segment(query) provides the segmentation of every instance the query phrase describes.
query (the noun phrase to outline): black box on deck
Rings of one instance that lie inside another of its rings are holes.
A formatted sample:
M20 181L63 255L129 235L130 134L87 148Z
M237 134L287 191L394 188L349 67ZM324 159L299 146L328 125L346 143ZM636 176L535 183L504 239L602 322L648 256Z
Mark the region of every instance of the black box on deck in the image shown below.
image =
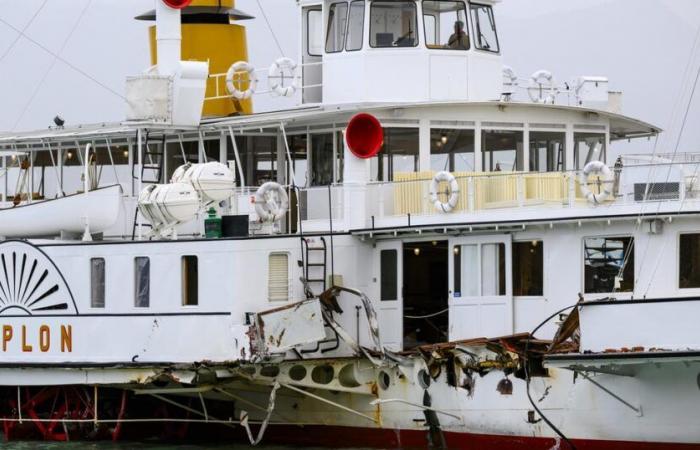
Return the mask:
M249 215L224 215L222 218L222 237L247 237L249 234Z

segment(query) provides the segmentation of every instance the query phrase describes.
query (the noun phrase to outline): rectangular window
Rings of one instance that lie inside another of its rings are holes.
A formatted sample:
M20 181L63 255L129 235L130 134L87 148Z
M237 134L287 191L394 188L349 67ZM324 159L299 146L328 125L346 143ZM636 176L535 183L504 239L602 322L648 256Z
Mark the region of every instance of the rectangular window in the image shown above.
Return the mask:
M268 299L272 302L284 302L289 301L290 290L289 269L289 257L288 253L273 253L269 255L268 270Z
M349 17L348 21L346 43L346 51L352 51L361 50L363 43L364 15L365 11L365 1L353 1L350 5Z
M483 172L498 172L502 171L506 172L522 170L523 136L523 131L495 130L482 130Z
M474 145L475 135L474 130L452 129L431 129L431 170L435 171L466 172L471 172L475 171L474 162Z
M470 4L476 48L487 51L499 53L499 45L494 16L491 6L486 5Z
M526 242L517 242L513 243L513 261L512 265L513 277L513 296L543 296L543 245L542 241L533 240Z
M182 280L182 302L183 306L194 306L198 305L198 260L197 256L183 256L181 260Z
M326 53L333 53L342 51L345 45L344 39L345 39L348 11L348 6L347 2L340 2L331 4L329 12L326 40Z
M606 147L605 144L606 138L605 134L593 133L574 133L574 150L575 170L582 170L588 162L595 161L601 161L605 162Z
M136 257L134 261L135 263L135 307L140 308L147 308L150 304L150 259L147 257Z
M419 132L418 128L384 128L384 141L379 154L370 160L371 172L371 181L393 181L395 174L400 172L407 173L418 172L419 156Z
M397 250L382 250L380 253L380 297L381 301L393 301L398 300L398 294L397 290L398 280L398 254Z
M91 308L105 308L105 262L104 258L91 258Z
M634 241L632 237L597 238L585 238L584 243L584 260L585 271L584 293L593 293L632 292L634 287Z
M454 297L502 296L506 294L505 246L502 242L492 244L471 244L458 246L453 249L455 261L454 272Z
M412 1L374 1L371 6L370 17L370 45L374 48L399 47L414 47L418 45L417 20L416 4Z
M564 171L565 165L565 133L551 132L531 131L529 136L530 142L530 171L537 172L553 172Z
M426 37L426 44L428 48L438 49L459 50L468 50L471 46L466 24L466 8L463 1L423 1L424 24Z
M692 288L700 288L700 234L680 234L679 257L679 288L683 289Z
M502 296L506 294L505 254L505 245L501 243L499 244L482 244L481 249L481 272L482 276L481 283L482 289L481 296Z
M333 160L334 154L333 150L334 144L334 133L326 133L324 134L315 134L311 135L311 161L310 186L327 186L333 184Z
M323 49L322 30L322 11L319 9L312 9L307 12L307 54L310 56L322 56Z

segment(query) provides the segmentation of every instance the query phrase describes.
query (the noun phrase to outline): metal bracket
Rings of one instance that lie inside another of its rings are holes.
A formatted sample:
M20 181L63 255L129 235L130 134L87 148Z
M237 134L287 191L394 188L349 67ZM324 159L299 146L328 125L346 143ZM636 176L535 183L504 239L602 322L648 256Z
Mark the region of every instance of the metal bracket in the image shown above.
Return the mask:
M596 381L585 372L577 372L577 373L597 387L636 413L638 417L642 417L643 413L641 405L635 406L625 400L621 397L602 385Z

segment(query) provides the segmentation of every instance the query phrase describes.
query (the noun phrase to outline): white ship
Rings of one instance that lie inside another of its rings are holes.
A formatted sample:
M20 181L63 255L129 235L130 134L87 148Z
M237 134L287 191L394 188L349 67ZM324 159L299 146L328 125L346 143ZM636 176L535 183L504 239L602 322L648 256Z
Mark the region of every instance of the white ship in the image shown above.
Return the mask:
M233 62L181 55L181 40L226 35L242 43L244 12L186 0L156 0L154 44L158 64L127 81L128 119L121 123L0 134L3 168L0 257L1 419L7 439L32 431L49 440L106 435L115 439L144 424L193 424L214 432L240 432L249 441L380 448L617 449L700 449L700 339L695 316L700 310L700 155L658 149L652 154L609 156L613 141L658 137L660 128L621 114L621 94L609 92L607 77L581 76L561 85L544 69L523 80L502 61L495 19L496 1L365 0L341 1L299 0L300 56L276 60L269 68L253 68L240 46ZM251 115L251 99L270 94L301 99L297 108Z

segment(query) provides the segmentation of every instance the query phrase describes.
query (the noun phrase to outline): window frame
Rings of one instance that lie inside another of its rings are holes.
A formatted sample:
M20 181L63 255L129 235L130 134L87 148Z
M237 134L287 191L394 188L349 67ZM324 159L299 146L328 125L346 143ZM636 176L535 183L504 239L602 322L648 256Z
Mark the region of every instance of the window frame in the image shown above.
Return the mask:
M365 26L366 18L366 14L367 2L364 0L353 0L349 2L346 27L344 51L349 52L354 52L361 51L364 47ZM350 20L352 8L355 3L361 3L363 6L362 23L360 37L360 44L359 48L352 49L348 48L348 41L350 26Z
M676 240L677 244L677 249L675 261L676 267L676 286L677 290L684 293L695 292L700 291L700 285L693 287L681 287L681 254L682 244L681 240L683 236L692 235L696 235L700 238L700 231L694 230L687 231L678 231Z
M181 306L191 308L199 306L199 292L200 282L199 259L197 255L182 255L180 259L181 261ZM191 300L189 294L190 290L188 289L190 281L188 277L191 267L192 261L194 261L196 280L195 278L194 303L188 302L188 300Z
M473 48L471 40L471 35L470 33L471 29L469 24L470 20L467 16L469 15L470 8L467 7L467 2L460 0L447 0L451 3L461 3L462 5L465 16L464 25L466 35L469 41L469 47L466 49L460 49L443 46L435 47L437 46L430 47L428 43L428 36L425 21L426 16L432 17L435 21L436 27L439 22L439 16L431 14L426 14L423 5L422 11L423 21L423 30L426 41L425 46L427 50L439 50L458 51L465 52L469 51ZM425 1L421 4L424 5ZM439 0L432 0L435 1Z
M500 42L498 30L496 23L492 5L488 5L479 3L475 3L469 2L469 12L470 20L472 23L471 29L474 31L475 37L475 44L470 47L476 50L490 53L495 54L500 54ZM491 20L493 24L496 41L497 50L486 49L481 47L478 43L479 38L478 37L476 24L474 20L474 16L473 12L475 8L473 7L484 7L489 9L489 15Z
M100 309L102 310L106 308L106 259L103 257L90 257L90 307L94 309ZM95 284L94 271L95 267L93 263L101 261L102 265L102 287L101 291L102 297L102 304L100 305L95 302L94 291L94 282Z
M635 286L637 279L637 262L635 253L636 239L633 234L613 234L609 235L592 235L584 236L581 241L581 293L585 296L597 296L609 294L613 294L621 296L633 296L635 291ZM623 291L623 290L607 292L586 292L586 257L585 253L586 249L586 239L602 239L606 240L625 239L630 239L634 260L632 270L633 279L632 290Z
M326 24L325 30L324 51L325 54L331 54L340 53L345 51L349 12L350 10L348 1L335 1L329 5L329 9L328 20ZM338 46L338 50L328 51L328 39L330 35L331 18L331 14L333 11L337 11L336 6L342 4L346 6L345 23L345 27L341 35L342 39L342 45Z
M524 299L532 298L533 299L540 299L546 297L546 288L547 272L545 269L546 253L544 242L544 238L540 237L534 237L530 239L525 239L513 240L511 243L511 277L513 294L513 298ZM514 276L515 268L515 246L518 244L531 244L536 241L542 250L542 287L541 285L542 292L538 295L516 295L516 277Z
M369 44L370 48L375 49L387 49L408 48L406 49L417 48L420 44L419 34L418 13L418 9L415 1L404 0L393 2L388 1L384 0L385 3L392 3L397 4L404 3L411 4L414 12L415 22L415 40L414 45L410 46L399 46L395 45L389 46L380 46L372 45L372 17L372 13L375 6L377 6L375 2L370 3L369 20Z
M133 258L134 266L134 308L141 309L150 308L151 279L151 264L150 257L142 256L137 256ZM138 260L145 260L147 263L147 286L146 305L139 305L138 280L138 276L140 275L139 271Z
M381 249L379 252L379 260L380 264L379 271L380 302L395 302L399 300L399 288L398 284L399 276L399 249L390 248L388 249ZM384 255L388 255L393 253L393 260L394 264L393 269L393 276L390 284L385 284L384 262ZM392 296L387 295L385 299L385 285L390 290L386 294L394 293L393 298L388 298Z
M324 52L323 51L319 54L312 53L310 45L311 41L310 37L312 33L311 32L310 24L311 22L310 17L311 13L320 13L321 17L322 35L321 37L323 38L323 13L322 9L317 9L309 8L306 12L306 52L307 56L314 57L322 57ZM325 48L325 42L323 42L324 46Z

